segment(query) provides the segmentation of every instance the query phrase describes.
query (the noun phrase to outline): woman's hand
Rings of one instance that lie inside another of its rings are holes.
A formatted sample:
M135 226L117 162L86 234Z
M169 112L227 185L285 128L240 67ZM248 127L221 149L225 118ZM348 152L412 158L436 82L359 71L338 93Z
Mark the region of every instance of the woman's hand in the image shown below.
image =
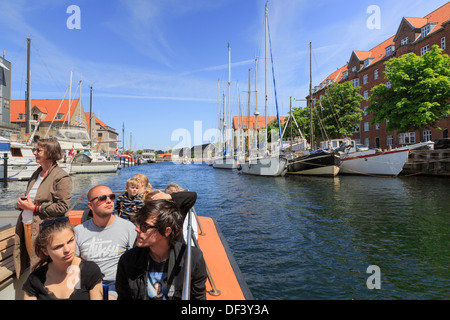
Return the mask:
M26 196L23 194L22 194L17 203L19 208L23 210L28 210L33 212L35 207L33 200L28 196L25 197L27 198L23 200L21 199Z

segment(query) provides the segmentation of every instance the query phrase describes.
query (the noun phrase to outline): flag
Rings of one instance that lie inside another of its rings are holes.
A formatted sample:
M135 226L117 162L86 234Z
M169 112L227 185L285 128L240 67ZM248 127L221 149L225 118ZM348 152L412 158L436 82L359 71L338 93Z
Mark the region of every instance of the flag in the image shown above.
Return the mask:
M72 148L70 152L70 156L73 158L75 156L74 145L72 145Z

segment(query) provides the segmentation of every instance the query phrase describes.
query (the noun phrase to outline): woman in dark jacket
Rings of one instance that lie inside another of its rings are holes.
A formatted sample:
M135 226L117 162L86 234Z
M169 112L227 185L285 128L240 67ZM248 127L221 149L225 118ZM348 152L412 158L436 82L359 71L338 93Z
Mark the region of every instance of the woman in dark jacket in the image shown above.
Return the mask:
M68 173L59 167L57 160L62 159L62 151L59 142L55 139L40 139L33 151L37 163L41 165L32 175L27 186L26 195L18 199L17 206L22 211L18 218L16 225L15 236L14 259L15 268L17 277L21 275L29 265L33 268L39 260L34 251L34 243L39 231L39 225L43 220L65 216L69 208L72 195L72 181Z
M137 232L136 247L123 254L119 261L116 278L116 288L119 300L147 300L151 299L158 300L181 299L183 288L186 245L181 242L182 226L183 219L178 206L173 201L165 200L148 201L143 208L136 214ZM201 251L197 248L192 247L191 266L191 281L190 300L206 300L206 265Z

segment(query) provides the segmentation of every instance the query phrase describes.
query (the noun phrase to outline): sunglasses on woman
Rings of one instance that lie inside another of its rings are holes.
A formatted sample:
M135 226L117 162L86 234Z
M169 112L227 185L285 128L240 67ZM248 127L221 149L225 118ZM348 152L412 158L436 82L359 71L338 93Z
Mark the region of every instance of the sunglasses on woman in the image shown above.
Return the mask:
M32 152L41 153L39 152L43 151L43 149L37 148L32 148Z
M88 201L91 202L97 199L99 203L105 202L108 197L111 201L114 201L116 197L116 195L114 194L111 194L107 195L102 195L95 197Z
M41 230L46 227L50 226L57 222L65 222L69 221L69 217L67 216L62 216L64 217L60 217L53 219L46 220L39 224L39 230Z

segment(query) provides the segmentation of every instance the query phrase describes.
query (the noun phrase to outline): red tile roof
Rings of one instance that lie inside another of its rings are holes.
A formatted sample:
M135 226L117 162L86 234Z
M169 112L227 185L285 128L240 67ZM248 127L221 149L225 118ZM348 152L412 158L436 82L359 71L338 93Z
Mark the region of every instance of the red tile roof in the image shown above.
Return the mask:
M241 125L243 125L244 129L248 129L248 124L250 128L250 129L254 129L255 119L254 115L249 117L247 116L243 116L241 122L242 120ZM265 128L265 116L258 116L257 119L257 129L264 128ZM238 117L234 115L233 120L233 127L234 129L238 128ZM267 119L267 123L269 123L272 121L277 119L277 117L275 116L268 116ZM287 119L287 117L280 117L281 124L282 123L284 123ZM250 119L250 123L249 125L249 121Z
M102 127L106 128L109 126L107 125L99 119L98 118L94 116L95 122L96 123L101 125ZM88 129L90 125L89 117L90 119L90 112L85 112L86 122L88 125Z
M53 120L56 122L61 122L69 120L67 116L69 109L69 101L67 100L62 101L61 99L47 99L43 100L30 100L30 113L34 107L38 108L42 113L47 114L42 121L47 121L51 122ZM25 122L25 119L19 120L19 114L25 114L25 100L11 100L10 122ZM71 118L73 115L73 113L80 99L72 99L71 102ZM61 120L55 118L56 113L60 113L64 115Z

